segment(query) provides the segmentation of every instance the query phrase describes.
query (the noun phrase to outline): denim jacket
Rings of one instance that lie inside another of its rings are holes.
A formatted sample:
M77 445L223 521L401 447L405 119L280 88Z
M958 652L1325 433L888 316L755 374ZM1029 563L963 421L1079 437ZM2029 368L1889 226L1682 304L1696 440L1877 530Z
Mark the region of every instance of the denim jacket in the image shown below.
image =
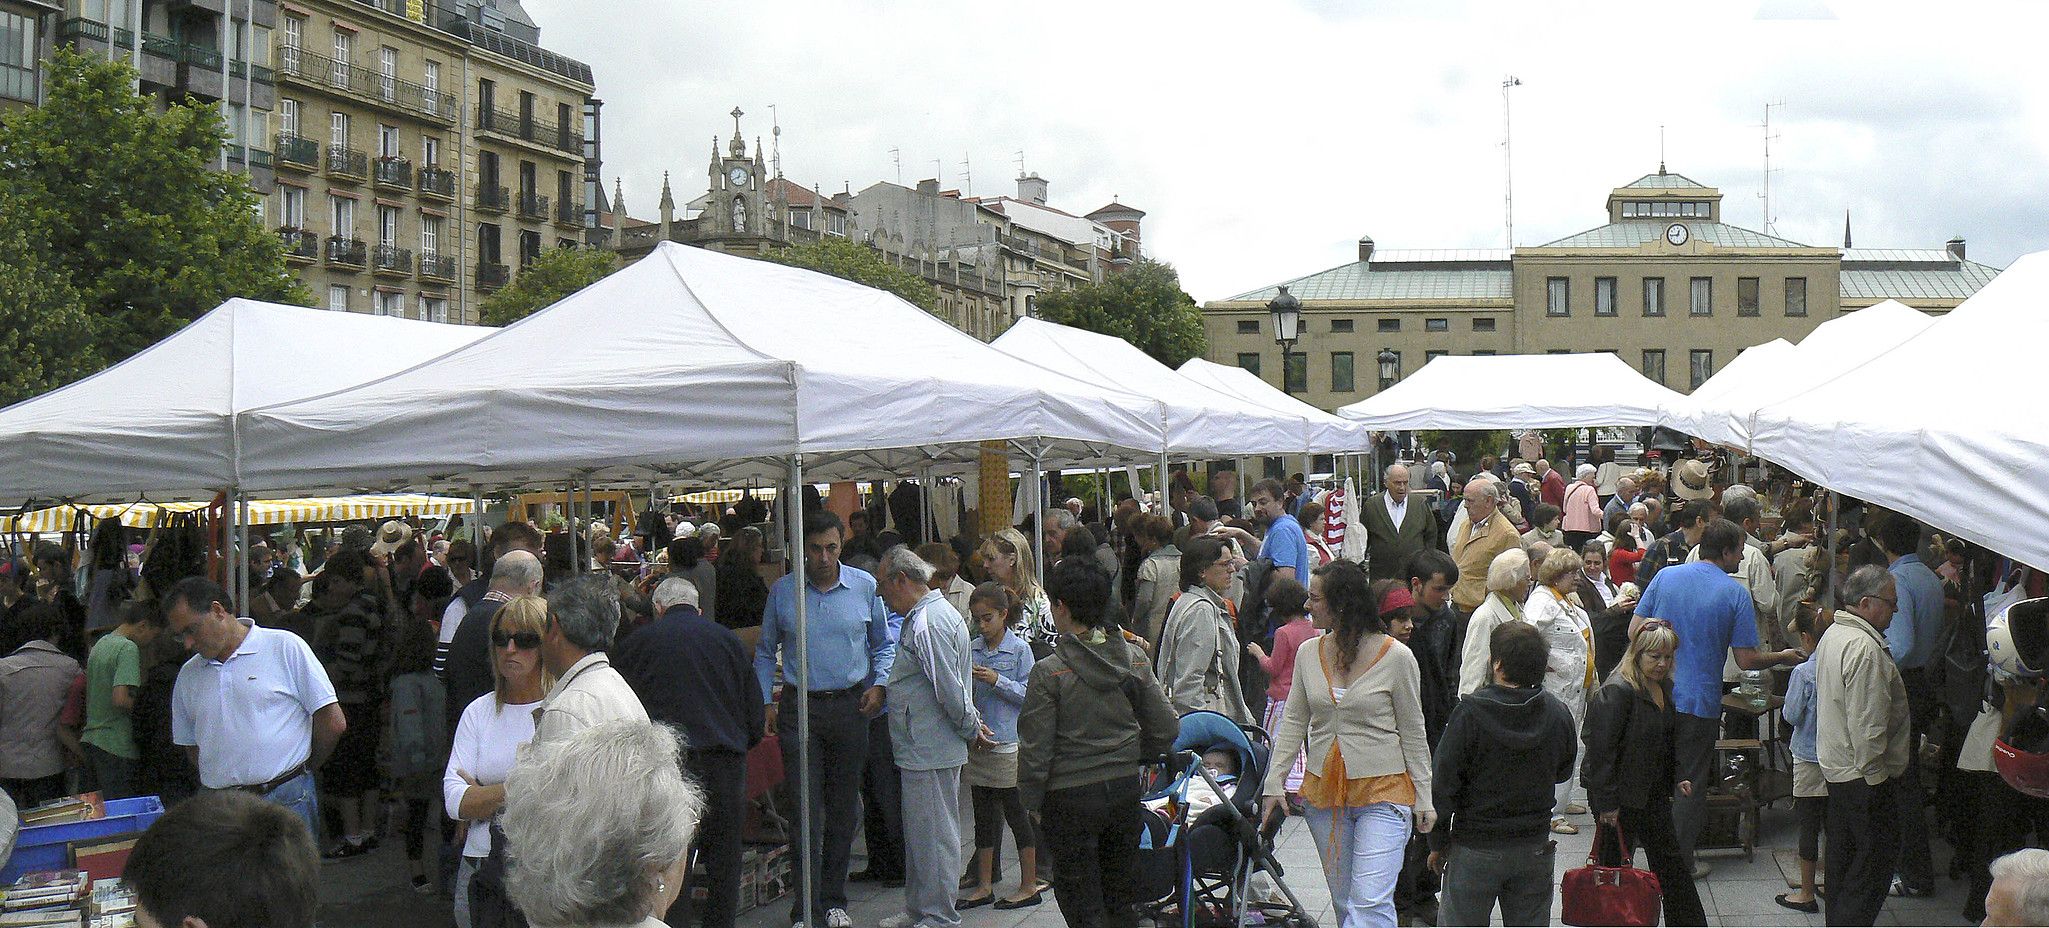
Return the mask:
M971 645L973 666L993 668L999 676L995 684L974 681L974 701L983 723L992 732L1001 752L1015 751L1018 738L1017 724L1026 696L1026 684L1035 662L1030 647L1008 630L999 644L991 648L983 636L976 634Z

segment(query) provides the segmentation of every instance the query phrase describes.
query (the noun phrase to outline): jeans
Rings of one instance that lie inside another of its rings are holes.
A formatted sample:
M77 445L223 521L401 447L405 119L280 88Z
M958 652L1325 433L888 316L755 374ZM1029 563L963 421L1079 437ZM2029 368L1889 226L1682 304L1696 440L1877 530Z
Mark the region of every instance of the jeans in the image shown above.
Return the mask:
M1505 926L1539 926L1549 924L1554 886L1555 841L1541 840L1534 842L1497 846L1453 845L1446 853L1437 925L1442 926L1488 926L1498 900Z
M963 767L954 767L931 770L901 770L902 820L906 885L905 912L925 928L954 928L962 922L955 903L958 897L956 875L963 863L959 798Z
M861 782L862 825L869 873L887 879L903 879L905 874L905 852L899 771L895 763L888 725L890 717L885 713L869 720L866 762Z
M1397 922L1392 898L1412 826L1412 808L1390 803L1376 803L1367 806L1326 809L1310 806L1305 815L1317 844L1332 899L1332 907L1340 928L1394 928Z
M138 761L111 753L88 743L84 749L103 800L110 800L134 797Z
M1136 775L1077 787L1048 791L1040 815L1040 836L1051 849L1061 877L1057 892L1060 910L1069 928L1131 928L1135 926L1138 876L1136 862L1141 827L1139 802L1141 793Z
M485 858L462 856L457 869L452 893L454 922L456 928L471 928L472 924L470 907L469 890L472 879Z
M1720 732L1719 718L1705 718L1678 711L1674 735L1675 759L1681 779L1693 781L1694 788L1691 796L1678 796L1670 801L1677 847L1686 864L1690 875L1694 864L1694 850L1703 825L1708 787L1714 774L1715 744Z
M710 928L732 928L738 912L743 850L742 842L746 809L745 793L746 755L729 751L693 750L685 754L685 771L703 787L706 800L695 842L698 861L704 866L707 897L701 906L692 903L689 889L693 879L686 876L686 889L664 919L667 924L680 926L696 922Z
M297 776L285 782L261 797L266 800L285 807L300 817L307 825L317 848L321 833L320 824L320 813L313 775L309 772L303 772ZM206 790L210 792L224 792L233 790Z
M1828 894L1824 899L1824 916L1826 925L1873 925L1887 897L1899 851L1899 819L1902 792L1896 779L1873 786L1858 778L1840 783L1830 782L1827 808L1825 878ZM1916 799L1911 811L1922 812Z
M1692 873L1692 865L1681 852L1673 826L1674 815L1671 800L1660 798L1641 809L1620 809L1620 826L1632 849L1642 848L1646 866L1658 879L1661 887L1665 924L1671 926L1699 926L1708 924ZM1621 862L1612 830L1603 828L1595 836L1596 857L1608 866Z
M786 687L778 717L778 732L787 778L793 790L808 782L808 800L812 813L812 860L816 868L814 894L808 915L801 890L793 894L791 919L814 925L824 925L826 909L847 907L846 887L853 837L860 824L860 777L854 774L864 767L868 746L869 722L860 715L855 694L848 692L805 697ZM798 770L797 699L810 698L809 771ZM797 868L801 864L793 862L792 877L801 883Z

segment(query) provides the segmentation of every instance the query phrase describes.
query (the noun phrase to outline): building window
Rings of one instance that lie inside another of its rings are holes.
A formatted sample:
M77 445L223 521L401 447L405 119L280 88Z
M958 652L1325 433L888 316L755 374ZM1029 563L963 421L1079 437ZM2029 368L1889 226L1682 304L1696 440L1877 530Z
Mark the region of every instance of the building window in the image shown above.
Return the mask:
M378 243L383 246L395 246L399 236L399 218L400 212L398 208L378 205L379 235Z
M1564 277L1549 277L1547 281L1547 316L1570 316L1569 294L1569 279Z
M1712 350L1696 350L1689 351L1689 389L1697 389L1712 376L1714 371Z
M329 80L335 87L347 88L349 80L349 68L352 63L353 56L354 36L350 33L338 29L334 31Z
M1381 319L1377 320L1377 331L1381 333L1398 333L1401 329L1401 320L1397 318L1395 319Z
M1257 376L1261 373L1261 354L1254 352L1240 352L1236 357L1238 367Z
M1307 356L1306 352L1289 352L1284 359L1284 391L1291 393L1306 393L1308 389Z
M1647 317L1661 317L1666 315L1665 300L1665 278L1643 278L1643 295L1642 314Z
M295 137L300 135L300 104L298 100L280 97L278 101L278 110L281 134Z
M423 78L422 83L424 90L423 100L425 112L429 115L438 115L437 110L439 104L440 62L431 60L423 61Z
M440 216L422 215L420 219L420 250L423 257L439 255L439 242L442 235L444 220Z
M827 213L827 230L829 234L845 236L845 218L844 214L836 211Z
M1666 384L1666 351L1659 349L1647 349L1642 352L1641 373L1650 380L1661 385Z
M427 321L441 323L448 323L447 302L445 298L422 295L420 299L421 317Z
M811 228L809 211L805 209L790 209L788 213L788 224L793 228L809 230Z
M374 307L373 311L375 315L399 317L404 317L404 294L400 292L380 291L375 292Z
M1492 332L1496 331L1496 319L1484 317L1482 318L1474 318L1472 321L1472 330L1475 332Z
M542 249L542 238L539 232L524 229L520 234L519 248L520 266L522 270L539 259Z
M431 136L423 136L422 141L422 169L428 169L438 168L441 139Z
M302 229L306 227L306 189L287 185L280 185L280 226L285 228Z
M1335 319L1331 320L1330 331L1335 334L1352 333L1355 331L1355 320L1346 318L1348 319Z
M1350 352L1332 352L1331 357L1331 391L1341 393L1351 392L1355 390L1354 368L1354 354Z
M1236 324L1236 333L1242 335L1246 334L1257 335L1260 331L1260 323L1256 320L1238 320Z
M1634 201L1626 201L1621 204L1621 216L1626 219L1636 217L1638 204Z
M341 312L349 312L349 302L350 290L348 286L341 284L333 284L328 287L327 308L332 311Z
M478 228L478 260L480 264L502 264L501 241L501 231L499 225L492 223L479 223Z
M1737 296L1738 301L1737 310L1739 317L1754 317L1760 315L1759 277L1739 277Z
M1425 367L1431 361L1439 357L1443 357L1449 355L1450 351L1439 349L1425 350Z
M1789 317L1805 317L1807 313L1807 280L1803 278L1786 278L1784 282L1785 315Z
M1689 315L1703 317L1712 315L1712 277L1695 277L1690 279L1690 292Z
M351 134L351 120L348 114L340 112L331 112L331 130L330 143L334 148L345 149L349 147L349 138Z
M1594 310L1596 316L1617 316L1617 279L1612 277L1597 277L1594 282L1595 305Z
M37 32L35 20L21 14L10 12L0 12L0 96L34 103L36 90Z
M1426 332L1434 333L1449 332L1449 322L1448 318L1426 318Z
M401 156L399 131L396 126L379 124L378 128L379 146L378 157L383 158L397 158Z
M352 198L330 195L331 217L332 223L330 231L332 235L348 238L354 238L354 214L356 203Z
M380 97L389 103L395 98L396 80L398 64L398 49L387 46L379 48L380 83Z
M1490 349L1477 349L1472 352L1472 356L1495 356L1497 351Z

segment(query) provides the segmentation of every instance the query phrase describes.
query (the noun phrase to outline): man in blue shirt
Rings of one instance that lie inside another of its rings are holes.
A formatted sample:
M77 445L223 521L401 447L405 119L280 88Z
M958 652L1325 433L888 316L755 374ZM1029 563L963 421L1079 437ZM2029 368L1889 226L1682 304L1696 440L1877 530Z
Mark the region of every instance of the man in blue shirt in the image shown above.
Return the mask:
M1875 540L1890 562L1889 571L1895 583L1897 601L1891 623L1885 630L1886 642L1898 668L1908 696L1912 736L1908 767L1899 784L1908 801L1903 808L1911 810L1900 822L1901 849L1893 894L1912 897L1929 895L1933 891L1934 874L1918 772L1918 746L1937 709L1937 697L1927 670L1938 654L1945 615L1944 597L1941 580L1917 555L1923 528L1915 519L1897 513L1887 515L1875 526Z
M785 672L781 703L766 704L766 730L778 734L787 776L808 794L815 823L811 853L818 868L814 899L805 901L798 892L792 903L792 922L817 928L851 928L846 889L852 839L859 820L859 777L868 749L869 716L882 709L885 681L895 653L894 636L873 575L839 563L844 531L838 516L820 509L804 516L804 587L799 592L796 573L786 574L770 587L754 668L765 699L773 699L779 655ZM810 708L809 771L799 771L794 700L808 698ZM809 667L808 679L797 681L796 613L799 594L805 607Z
M1276 576L1284 576L1306 585L1312 566L1304 531L1296 518L1285 511L1285 493L1279 481L1267 478L1254 485L1246 500L1252 505L1254 520L1266 528L1260 547L1259 556L1272 562Z
M1747 540L1741 527L1725 519L1710 521L1699 539L1699 561L1663 568L1644 591L1629 631L1632 639L1646 621L1659 620L1672 626L1679 639L1673 678L1673 703L1677 716L1674 746L1680 779L1708 783L1722 712L1724 654L1733 649L1738 666L1749 671L1799 663L1805 657L1797 650L1759 652L1754 608L1749 592L1730 574L1740 568ZM1674 819L1681 852L1691 867L1703 817L1706 789L1674 798Z

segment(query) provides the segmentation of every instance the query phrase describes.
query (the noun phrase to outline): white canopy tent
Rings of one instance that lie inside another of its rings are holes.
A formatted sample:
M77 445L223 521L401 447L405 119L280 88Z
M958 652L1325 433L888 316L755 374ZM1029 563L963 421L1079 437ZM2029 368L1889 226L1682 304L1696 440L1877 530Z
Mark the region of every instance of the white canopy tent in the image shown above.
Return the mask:
M1787 363L1793 355L1795 346L1781 337L1746 349L1726 366L1689 394L1680 396L1662 409L1660 425L1690 435L1718 443L1727 443L1720 426L1729 396L1741 394L1760 379L1782 377Z
M1281 413L1301 416L1344 443L1345 447L1316 449L1320 451L1354 452L1367 446L1371 433L1370 429L1324 411L1272 386L1258 376L1244 369L1215 363L1201 358L1192 358L1175 370L1181 376L1244 401Z
M1027 456L1066 461L1109 461L1157 453L1163 441L1158 402L1064 378L997 352L889 293L810 271L665 242L645 259L457 353L360 387L251 413L243 423L254 466L245 471L245 485L266 490L392 483L409 487L491 484L559 485L581 481L643 484L657 480L741 481L784 477L789 455L805 455L804 472L816 480L908 475L936 466L973 466L979 440L1012 440Z
M1122 339L1030 318L1019 320L990 346L1023 361L1108 390L1130 390L1156 399L1165 406L1166 452L1196 457L1226 457L1287 452L1344 452L1357 447L1347 430L1310 419L1299 411L1271 409L1183 377Z
M1613 354L1603 352L1554 355L1440 356L1426 363L1417 373L1366 400L1340 408L1337 414L1377 430L1437 429L1470 430L1656 425L1660 408L1676 401L1680 395L1646 378Z
M171 498L211 495L235 484L237 461L235 416L249 409L318 394L390 374L471 343L494 330L231 299L145 351L92 377L0 410L0 499L60 499L72 501L130 501L145 493Z
M1968 300L1912 337L1826 382L1757 411L1750 446L1756 455L1787 467L1841 493L1877 503L2037 567L2049 567L2049 484L2042 481L2043 461L2049 461L2049 420L2035 404L2042 393L2042 345L2049 342L2049 251L2024 256Z
M1701 408L1692 428L1674 427L1716 444L1749 449L1752 443L1757 412L1762 407L1805 392L1841 376L1924 332L1934 321L1932 317L1896 301L1888 300L1825 322L1798 343L1787 356L1775 359L1775 364L1735 384ZM1737 363L1750 355L1747 351Z

